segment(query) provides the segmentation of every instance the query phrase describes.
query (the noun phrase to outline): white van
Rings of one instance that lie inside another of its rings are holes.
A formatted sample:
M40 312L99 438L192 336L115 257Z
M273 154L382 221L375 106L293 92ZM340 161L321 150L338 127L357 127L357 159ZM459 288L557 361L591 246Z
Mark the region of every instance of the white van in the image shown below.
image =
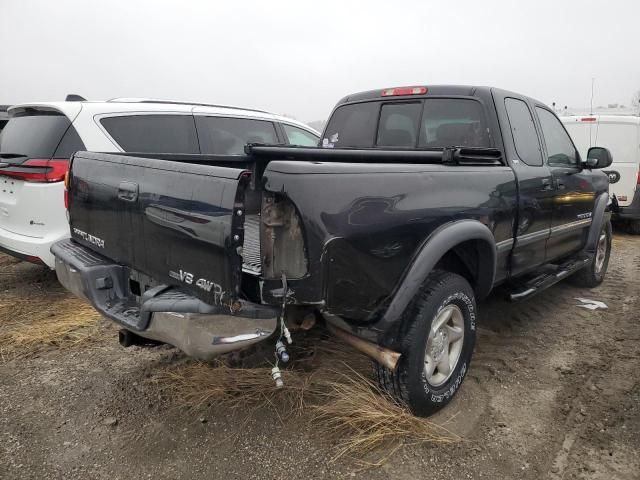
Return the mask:
M640 234L640 117L629 115L577 115L560 117L579 150L582 158L586 158L588 147L597 145L608 148L611 152L613 159L613 165L604 171L609 175L610 185L610 192L615 198L614 219L621 223L625 223L631 233Z

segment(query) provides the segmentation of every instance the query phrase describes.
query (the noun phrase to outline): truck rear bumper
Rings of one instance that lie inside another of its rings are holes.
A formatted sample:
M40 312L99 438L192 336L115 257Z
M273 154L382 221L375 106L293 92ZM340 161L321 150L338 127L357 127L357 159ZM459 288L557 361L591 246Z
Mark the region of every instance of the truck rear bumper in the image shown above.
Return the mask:
M56 272L61 285L76 295L86 299L104 316L142 337L167 343L176 346L190 356L203 360L208 360L222 354L247 347L268 337L276 330L279 311L275 308L239 300L233 313L228 306L207 304L193 297L164 285L158 285L149 289L140 296L133 295L129 290L129 269L105 258L67 238L55 244L50 248L56 259Z

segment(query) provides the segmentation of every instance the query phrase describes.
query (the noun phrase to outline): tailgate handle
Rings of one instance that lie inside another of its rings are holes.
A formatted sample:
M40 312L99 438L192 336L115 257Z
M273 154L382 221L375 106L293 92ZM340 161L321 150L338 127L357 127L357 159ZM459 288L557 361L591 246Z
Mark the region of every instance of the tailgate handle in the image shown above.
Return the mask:
M131 202L136 202L138 195L138 184L131 182L124 181L119 184L118 189L118 198L124 201Z

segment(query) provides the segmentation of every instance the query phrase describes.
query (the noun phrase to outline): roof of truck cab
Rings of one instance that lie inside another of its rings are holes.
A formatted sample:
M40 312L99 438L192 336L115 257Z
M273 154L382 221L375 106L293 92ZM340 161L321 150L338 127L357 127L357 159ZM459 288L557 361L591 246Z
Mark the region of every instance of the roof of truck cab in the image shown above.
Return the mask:
M212 106L194 103L165 101L148 101L121 99L107 101L72 101L50 102L32 102L13 105L8 110L10 116L16 109L29 107L53 109L62 113L72 120L80 113L91 115L131 113L189 113L240 117L273 121L290 124L318 134L316 130L301 122L291 118L262 111L228 106Z
M526 95L494 87L484 86L460 85L432 85L424 84L420 85L406 86L409 87L424 87L428 90L425 94L392 96L382 96L383 91L395 88L404 88L401 86L395 86L351 94L342 98L337 104L336 107L346 103L373 100L385 100L419 98L427 98L435 96L473 96L489 98L492 96L492 92L500 94L505 97L514 96L528 99L534 103L544 105L544 103Z
M407 95L395 98L417 98L427 97L435 95L450 95L473 96L479 92L490 93L492 87L480 86L456 85L431 85L426 84L422 85L415 85L415 87L423 87L427 88L426 94L418 95ZM351 94L344 97L338 102L338 105L351 102L379 99L383 98L390 99L395 97L382 97L382 91L397 88L404 88L400 86L391 86L389 87L366 91Z

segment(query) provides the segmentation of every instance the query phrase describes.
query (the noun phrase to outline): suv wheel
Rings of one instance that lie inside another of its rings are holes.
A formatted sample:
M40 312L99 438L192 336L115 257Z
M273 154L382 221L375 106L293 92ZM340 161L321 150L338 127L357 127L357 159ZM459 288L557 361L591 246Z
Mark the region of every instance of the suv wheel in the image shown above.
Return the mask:
M611 248L612 231L611 222L606 222L603 226L598 242L595 255L593 260L589 265L575 273L572 277L572 283L580 287L593 288L599 285L603 282L608 266Z
M392 371L380 365L375 365L377 377L380 385L405 403L415 415L428 416L446 405L453 397L463 380L468 370L475 343L476 308L473 290L467 281L460 275L443 271L434 271L428 276L421 292L406 313L407 329L403 339L402 356L396 370Z

